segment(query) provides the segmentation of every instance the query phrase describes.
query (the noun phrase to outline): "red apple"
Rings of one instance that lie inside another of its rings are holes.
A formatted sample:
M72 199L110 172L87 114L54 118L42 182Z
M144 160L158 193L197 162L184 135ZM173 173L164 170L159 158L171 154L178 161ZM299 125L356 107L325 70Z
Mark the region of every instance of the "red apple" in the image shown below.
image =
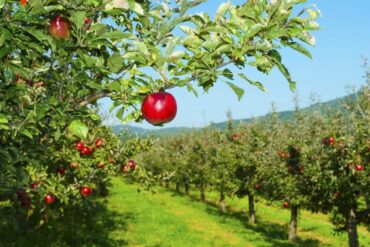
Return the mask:
M27 197L25 197L21 199L21 204L23 207L28 208L31 206L31 198Z
M93 148L89 148L88 153L89 154L93 154L95 152L95 148L91 147Z
M85 156L86 155L90 154L90 149L88 147L84 147L81 151L81 155Z
M76 162L71 162L69 166L70 168L74 170L79 168L79 164Z
M86 186L82 187L80 191L81 195L85 197L89 196L92 192L92 189L90 187Z
M108 157L108 161L110 164L114 164L116 162L110 157Z
M98 149L99 148L103 146L104 144L103 140L99 138L97 140L96 138L95 145Z
M77 141L79 142L76 142L75 146L77 150L82 151L84 148L85 147L82 141Z
M26 191L24 190L18 190L16 193L19 199L21 199L25 197L26 195Z
M99 162L97 167L101 169L103 169L105 167L105 163L103 162Z
M39 185L40 187L41 182L34 182L36 183L32 183L30 187L32 188L30 189L34 189L38 187Z
M136 167L136 162L133 160L129 160L128 163L129 168L134 170Z
M130 167L126 165L122 165L120 168L120 171L123 173L128 173L130 171Z
M90 29L91 27L91 21L92 23L91 18L86 18L84 21L85 29L86 31Z
M298 168L300 169L298 170L300 174L303 174L304 172L304 167L302 166Z
M255 187L256 190L259 190L261 186L260 184L256 184Z
M334 145L335 141L334 137L330 137L329 139L330 145Z
M70 37L70 25L68 21L60 16L56 16L50 23L49 28L50 29L48 29L52 37L56 38L57 39L69 39Z
M284 209L285 208L289 208L290 205L288 201L285 201L283 204Z
M62 176L66 175L65 174L65 169L62 167L58 167L56 170L56 172Z
M357 164L356 166L356 170L360 172L361 171L363 171L363 165L361 164Z
M55 202L56 198L55 196L51 194L47 194L44 198L45 203L49 204L53 204Z
M148 95L144 100L142 104L141 111L145 120L154 125L159 125L170 122L175 118L177 111L177 106L176 101L172 94L165 92L157 92Z
M20 0L20 6L21 4L24 8L27 4L28 0Z

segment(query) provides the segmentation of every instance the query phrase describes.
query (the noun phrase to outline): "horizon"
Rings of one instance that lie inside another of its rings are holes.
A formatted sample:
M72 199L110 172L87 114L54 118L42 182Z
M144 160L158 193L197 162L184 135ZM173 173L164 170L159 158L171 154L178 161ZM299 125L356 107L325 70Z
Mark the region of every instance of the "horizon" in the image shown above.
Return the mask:
M129 125L146 129L154 129L177 127L183 127L196 128L206 126L213 122L223 122L227 120L226 112L230 111L234 119L244 119L266 115L270 112L272 102L276 105L278 111L288 111L294 108L294 98L298 95L301 109L312 104L311 95L323 102L332 100L348 95L353 89L358 90L365 82L364 77L365 71L363 67L364 59L370 57L370 33L363 30L370 30L370 17L366 12L370 7L370 1L360 0L349 8L345 2L319 1L308 0L306 4L301 4L297 11L307 6L317 4L323 16L318 20L321 29L313 32L317 42L315 47L304 46L312 53L312 60L303 56L292 50L282 49L283 62L289 70L293 78L297 83L296 93L290 92L288 84L280 73L275 68L268 77L248 67L243 70L251 79L261 81L267 89L267 93L261 92L256 88L240 81L232 81L246 90L242 100L238 101L236 95L222 81L218 81L209 93L205 93L197 87L195 87L199 94L198 98L187 92L186 88L176 88L168 91L174 95L177 101L178 109L176 118L170 123L162 127L155 127L145 122L139 123L130 122ZM212 17L221 3L226 2L225 0L209 0L196 8L191 12L206 12ZM104 115L107 115L110 102L106 98L98 102L102 105ZM111 114L105 123L111 125L122 124ZM232 4L239 4L245 1L231 1Z

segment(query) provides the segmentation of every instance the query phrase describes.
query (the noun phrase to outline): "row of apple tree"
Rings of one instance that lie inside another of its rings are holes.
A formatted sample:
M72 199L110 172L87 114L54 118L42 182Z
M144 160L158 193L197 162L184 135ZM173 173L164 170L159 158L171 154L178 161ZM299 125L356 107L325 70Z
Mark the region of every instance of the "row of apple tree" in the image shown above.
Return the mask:
M247 197L249 201L249 222L255 223L254 201L256 196L291 210L289 238L292 242L296 238L298 210L303 209L317 212L330 213L332 222L337 230L344 230L348 232L350 246L358 246L357 223L362 222L369 225L370 191L370 171L369 167L370 149L369 123L370 109L369 86L364 86L355 97L344 104L339 110L329 109L324 112L322 107L312 107L304 111L296 109L293 121L281 121L274 110L268 117L248 123L234 126L230 120L226 131L210 127L189 133L152 140L156 143L150 151L140 154L139 160L149 172L158 177L169 187L170 182L174 183L178 191L182 186L187 195L191 187L199 190L200 198L205 201L207 191L218 191L220 208L224 212L227 196Z

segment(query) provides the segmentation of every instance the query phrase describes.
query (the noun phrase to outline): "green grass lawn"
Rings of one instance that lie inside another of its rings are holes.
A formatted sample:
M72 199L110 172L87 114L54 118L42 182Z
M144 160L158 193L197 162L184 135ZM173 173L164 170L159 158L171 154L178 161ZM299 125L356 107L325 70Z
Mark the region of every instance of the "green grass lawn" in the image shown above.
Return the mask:
M292 245L286 241L289 218L289 211L267 206L262 203L256 203L257 219L258 223L254 226L247 223L246 210L248 205L246 199L227 199L229 213L222 214L215 205L217 194L207 194L209 198L205 204L197 200L197 193L187 197L180 193L159 188L157 193L143 192L137 193L137 185L127 183L121 178L114 178L110 195L105 202L98 203L87 213L75 212L42 228L23 237L10 232L0 234L0 246L77 246L105 246L109 247L120 246L172 246L176 247L189 246L347 246L347 235L333 235L332 225L328 221L326 215L312 214L302 211L299 220L299 238L296 245ZM361 246L370 246L370 233L360 226L359 230Z

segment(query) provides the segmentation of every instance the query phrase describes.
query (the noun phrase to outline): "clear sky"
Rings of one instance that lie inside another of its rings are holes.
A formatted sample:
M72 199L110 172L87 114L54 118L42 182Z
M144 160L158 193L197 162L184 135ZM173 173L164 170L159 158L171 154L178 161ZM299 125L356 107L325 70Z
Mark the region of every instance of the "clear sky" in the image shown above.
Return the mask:
M339 1L327 0L308 0L302 7L312 4L316 4L322 12L322 16L318 21L322 29L313 33L317 43L316 47L308 47L313 56L312 60L292 50L283 51L283 62L288 68L293 78L297 83L297 91L302 108L310 104L310 95L315 94L323 101L334 99L348 94L348 87L359 88L364 82L363 58L370 58L370 0ZM216 83L215 87L205 94L200 89L198 98L183 88L174 89L169 91L177 98L178 110L176 118L164 127L177 127L181 126L192 127L199 127L214 122L226 121L226 112L230 110L234 119L248 118L263 115L270 111L272 101L276 104L279 111L293 109L293 96L284 77L276 69L267 77L253 69L246 67L244 71L250 78L263 82L268 91L264 93L240 80L233 82L245 89L245 94L242 100L238 101L236 96L226 84L222 82ZM197 7L196 12L206 12L213 16L219 5L227 0L208 0L208 2ZM140 124L130 124L145 128L156 128L144 122ZM234 0L232 4L240 4L246 1ZM108 108L107 100L103 100L103 107ZM110 123L119 124L119 121L111 119Z

